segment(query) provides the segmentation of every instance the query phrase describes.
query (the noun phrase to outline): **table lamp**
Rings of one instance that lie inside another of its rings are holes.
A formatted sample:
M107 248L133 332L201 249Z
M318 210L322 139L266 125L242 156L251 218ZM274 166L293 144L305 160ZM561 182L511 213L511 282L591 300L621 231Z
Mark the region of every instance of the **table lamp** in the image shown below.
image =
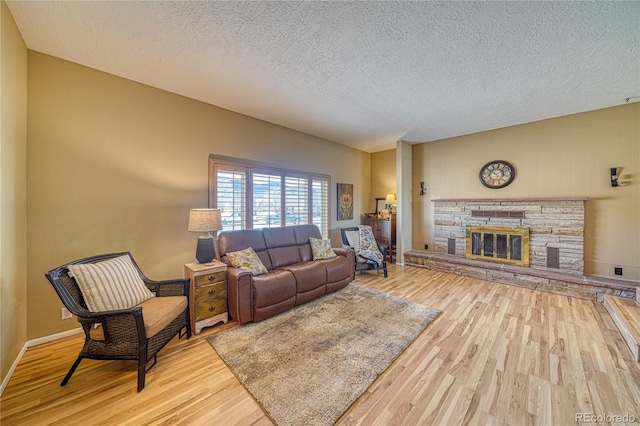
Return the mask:
M214 259L215 255L214 239L210 232L222 229L221 213L219 209L191 209L190 212L188 226L188 231L193 232L202 232L198 239L196 254L197 261L202 264L210 262Z
M391 193L388 193L386 196L385 201L385 205L387 205L389 210L392 210L392 206L396 204L396 199L395 194Z

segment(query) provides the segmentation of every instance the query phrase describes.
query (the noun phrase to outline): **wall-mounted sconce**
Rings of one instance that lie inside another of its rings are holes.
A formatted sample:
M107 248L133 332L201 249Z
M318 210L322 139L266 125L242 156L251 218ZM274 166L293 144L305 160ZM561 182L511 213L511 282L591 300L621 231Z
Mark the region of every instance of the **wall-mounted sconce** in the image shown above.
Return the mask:
M423 196L424 194L425 196L425 187L424 182L420 182L420 188L419 195Z
M612 187L616 187L620 184L618 184L618 180L619 176L617 170L618 168L615 167L610 169L611 175L611 185Z

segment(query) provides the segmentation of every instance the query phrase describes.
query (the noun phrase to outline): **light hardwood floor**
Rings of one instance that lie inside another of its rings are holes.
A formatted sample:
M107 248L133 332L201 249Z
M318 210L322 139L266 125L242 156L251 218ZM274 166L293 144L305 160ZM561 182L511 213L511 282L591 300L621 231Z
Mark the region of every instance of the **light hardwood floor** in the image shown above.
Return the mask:
M443 310L441 314L407 349L337 423L344 425L464 425L468 424L541 425L576 424L576 414L634 416L636 425L640 420L640 371L602 304L418 268L391 266L388 279L374 273L357 276L356 283ZM146 389L136 394L136 362L83 360L67 386L60 388L59 383L76 357L82 337L76 336L28 349L1 398L0 423L4 426L20 424L101 425L181 424L196 425L270 425L270 421L206 341L206 337L230 325L210 328L188 340L173 340L159 355L159 363L147 374Z

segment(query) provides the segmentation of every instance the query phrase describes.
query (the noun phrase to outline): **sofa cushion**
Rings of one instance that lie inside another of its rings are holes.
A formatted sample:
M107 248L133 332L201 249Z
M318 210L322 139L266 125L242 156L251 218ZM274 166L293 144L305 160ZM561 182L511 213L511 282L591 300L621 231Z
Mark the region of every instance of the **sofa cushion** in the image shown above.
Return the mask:
M268 271L251 246L247 248L236 252L231 252L226 254L229 261L234 267L250 271L254 276L266 274Z
M349 261L347 257L343 256L335 256L337 257L321 260L316 263L323 265L326 269L327 277L327 283L337 282L347 278L351 277L351 271L352 265Z
M296 244L294 231L293 226L284 226L286 227L268 228L264 228L262 231L264 235L265 244L267 248L273 248L287 246L295 246Z
M270 248L269 247L268 252L274 269L282 266L299 263L301 261L300 259L299 252L297 246L288 246L284 247Z
M256 322L269 318L284 312L294 307L296 302L297 296L294 296L282 302L264 307L256 307L253 314L253 321Z
M284 270L274 270L266 274L253 277L254 297L255 308L265 307L276 304L295 297L296 293L296 280L291 272Z
M278 228L267 228L263 229L264 237L267 249L271 262L273 268L297 263L301 261L300 253L297 246L293 227L282 227Z
M310 244L310 237L322 239L319 229L316 225L310 224L306 224L304 225L300 225L293 227L295 238L296 244L300 253L301 261L308 261L313 260L312 250Z
M184 312L188 305L186 296L169 296L165 297L154 297L138 305L142 307L142 312L146 337L148 338L152 337L165 328L175 319ZM90 337L94 340L104 340L104 335L102 326L92 327L90 331Z
M131 308L155 296L148 288L140 276L129 255L124 255L101 262L73 265L69 265L70 274L74 277L83 295L88 310L92 312L100 312Z
M299 293L303 293L322 286L326 284L327 278L326 268L317 262L309 261L281 267L280 269L286 270L292 273L296 281L296 291Z
M168 296L164 297L155 297L146 301L140 305L142 308L146 337L150 338L166 328L171 322L184 312L188 305L186 296Z

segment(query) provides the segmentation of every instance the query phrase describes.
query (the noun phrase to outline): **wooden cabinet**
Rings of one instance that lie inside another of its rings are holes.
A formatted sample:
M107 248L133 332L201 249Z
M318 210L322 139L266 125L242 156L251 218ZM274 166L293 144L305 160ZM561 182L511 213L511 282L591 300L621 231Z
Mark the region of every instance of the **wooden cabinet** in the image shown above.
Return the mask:
M388 219L375 218L365 217L362 224L371 226L375 238L377 243L385 245L389 247L388 254L390 263L393 263L393 255L395 251L396 239L396 213L391 213Z
M227 294L227 266L219 261L215 260L209 264L189 263L185 264L185 277L190 278L190 318L192 331L198 335L204 327L211 326L219 322L228 323Z

